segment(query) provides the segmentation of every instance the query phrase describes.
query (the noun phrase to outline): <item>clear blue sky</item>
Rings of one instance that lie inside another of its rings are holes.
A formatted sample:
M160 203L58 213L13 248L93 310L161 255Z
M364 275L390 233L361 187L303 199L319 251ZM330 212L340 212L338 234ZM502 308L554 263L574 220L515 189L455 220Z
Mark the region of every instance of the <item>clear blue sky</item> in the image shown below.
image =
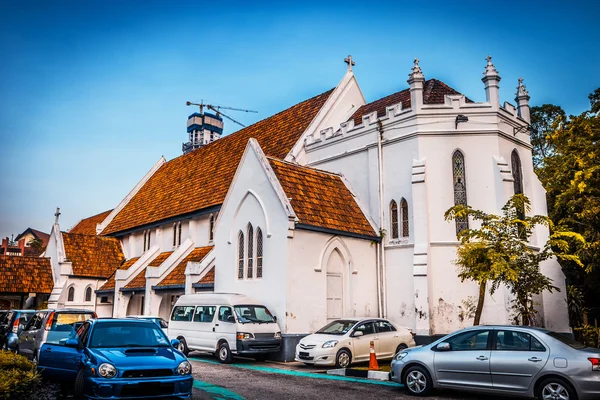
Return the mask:
M193 110L184 101L206 99L219 104L259 110L259 114L235 113L235 117L247 125L337 85L345 71L344 57L351 53L356 61L355 73L368 101L408 87L406 81L414 56L419 58L426 78L439 78L476 101L485 100L481 75L489 52L501 76L501 101L513 101L517 78L523 75L534 105L550 102L561 105L568 113L577 114L588 108L587 95L600 85L597 17L600 13L600 2L568 2L396 1L387 3L342 1L337 3L303 1L291 6L288 2L178 1L0 1L0 238L30 227L50 232L55 207L62 207L61 228L66 230L82 218L115 207L162 154L169 160L181 154L181 143L186 140L186 118ZM226 122L227 134L237 128Z

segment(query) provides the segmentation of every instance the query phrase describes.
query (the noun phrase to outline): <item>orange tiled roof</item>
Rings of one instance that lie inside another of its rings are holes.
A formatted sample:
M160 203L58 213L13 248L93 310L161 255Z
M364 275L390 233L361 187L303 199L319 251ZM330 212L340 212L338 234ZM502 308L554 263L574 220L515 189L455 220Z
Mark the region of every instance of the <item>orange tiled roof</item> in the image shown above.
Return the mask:
M0 292L17 293L43 293L47 294L51 293L54 285L51 266L49 258L18 256L6 256L2 255L0 258Z
M177 285L181 285L185 284L185 270L188 262L198 262L202 261L207 254L212 250L213 246L208 246L204 247L200 247L196 248L177 265L163 280L155 286L162 287Z
M293 164L270 158L269 159L270 164L277 178L281 184L301 224L347 232L375 237L377 235L358 205L356 200L339 175Z
M116 270L109 278L97 291L114 291L115 287L115 278ZM123 270L128 270L139 258L140 257L135 257L128 260L125 260L118 269Z
M161 265L173 252L174 251L168 251L166 252L162 252L149 263L148 266L155 267L157 267Z
M104 230L102 234L112 234L168 218L222 204L249 138L256 138L266 155L282 159L286 156L332 93L332 89L234 133L163 164L147 181Z
M402 108L406 109L411 107L410 89L406 89L382 98L362 106L349 118L354 120L355 125L362 124L362 116L377 111L377 117L382 117L386 115L386 108L395 104L402 103ZM443 82L436 79L430 79L424 82L423 95L423 104L444 104L444 95L455 95L460 93ZM470 103L473 102L467 98L466 101Z
M136 275L133 280L132 280L123 288L127 289L131 289L144 288L146 287L146 278L145 276L146 272L146 268L144 268L141 272Z
M102 222L112 211L112 209L84 219L75 225L69 232L70 233L92 235L96 235L96 225Z
M108 237L101 237L93 235L87 235L68 233L62 232L62 236L67 260L72 263L73 275L78 276L84 276L108 278L121 264L124 259L120 243L117 239Z
M214 284L215 280L215 267L213 266L205 275L205 276L200 279L197 283L198 284Z

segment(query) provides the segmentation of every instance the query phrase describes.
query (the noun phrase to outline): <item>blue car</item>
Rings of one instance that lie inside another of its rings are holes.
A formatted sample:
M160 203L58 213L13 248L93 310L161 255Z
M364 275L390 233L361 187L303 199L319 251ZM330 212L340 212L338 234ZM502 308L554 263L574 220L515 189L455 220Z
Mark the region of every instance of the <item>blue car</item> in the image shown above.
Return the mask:
M81 325L74 336L62 340L58 343L46 343L41 347L38 362L38 369L45 378L58 381L64 384L74 384L73 391L76 399L168 398L190 399L193 381L191 365L183 354L177 350L178 341L174 340L170 342L162 330L153 321L130 319L91 319Z

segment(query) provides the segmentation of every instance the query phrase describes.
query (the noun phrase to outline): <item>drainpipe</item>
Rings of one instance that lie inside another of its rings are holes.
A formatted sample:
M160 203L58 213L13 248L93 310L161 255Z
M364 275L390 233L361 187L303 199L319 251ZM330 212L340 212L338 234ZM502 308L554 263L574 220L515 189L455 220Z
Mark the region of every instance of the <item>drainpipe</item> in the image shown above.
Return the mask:
M380 119L377 120L378 142L378 164L379 192L380 226L380 231L383 232L384 221L383 186L383 154L382 149L383 129L383 125ZM383 237L380 246L380 266L381 270L380 275L380 295L382 299L382 317L387 318L387 307L386 284L386 265L385 260L384 239Z
M383 245L379 242L377 243L376 244L376 269L377 291L377 295L378 313L378 317L382 319L382 300L381 291L380 268L380 247Z

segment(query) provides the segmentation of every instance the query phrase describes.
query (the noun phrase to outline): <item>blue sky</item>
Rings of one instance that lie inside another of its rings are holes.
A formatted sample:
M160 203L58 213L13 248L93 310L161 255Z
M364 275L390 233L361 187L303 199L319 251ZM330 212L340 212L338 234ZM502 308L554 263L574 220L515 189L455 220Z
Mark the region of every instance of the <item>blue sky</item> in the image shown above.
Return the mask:
M162 154L169 160L181 154L181 143L186 140L186 117L193 111L184 101L206 99L218 104L258 110L259 114L231 114L247 125L335 86L345 73L344 57L351 53L356 62L355 74L368 101L408 87L406 81L414 57L419 57L426 78L439 78L476 101L486 100L480 78L489 52L501 76L501 101L513 101L518 76L523 76L533 105L551 102L562 106L568 113L577 114L588 108L587 95L600 85L596 19L600 12L600 2L551 2L411 1L379 2L292 2L176 1L0 1L0 207L0 238L30 227L49 232L56 206L62 207L61 228L68 229L80 219L116 206ZM226 123L226 134L238 129L231 123Z

